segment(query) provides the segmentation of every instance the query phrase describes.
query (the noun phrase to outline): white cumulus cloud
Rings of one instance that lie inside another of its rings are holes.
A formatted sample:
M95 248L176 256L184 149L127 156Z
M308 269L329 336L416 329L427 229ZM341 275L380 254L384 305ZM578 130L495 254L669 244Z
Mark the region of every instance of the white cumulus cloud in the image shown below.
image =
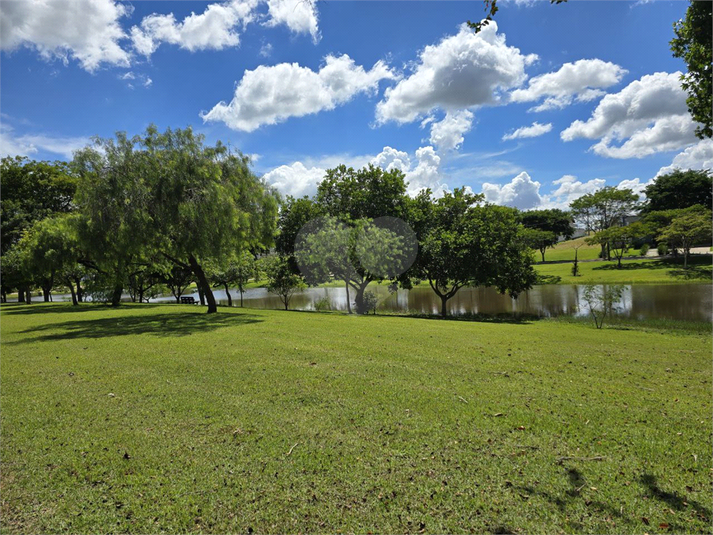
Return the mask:
M286 195L291 195L295 197L312 196L317 193L317 188L319 184L325 176L325 169L316 167L307 168L302 162L297 161L289 165L283 165L272 170L265 174L264 178L268 184L274 186L277 190Z
M122 48L120 42L127 37L120 24L120 19L130 14L132 10L130 6L109 0L22 0L22 1L0 1L0 50L11 51L24 46L34 49L45 59L62 59L65 63L72 59L78 61L83 69L93 72L103 65L121 66L126 67L130 65L130 54Z
M269 26L285 25L288 29L294 33L309 33L315 43L320 40L320 35L318 25L318 15L316 7L316 1L312 0L267 0L269 19L265 24Z
M502 205L514 207L520 209L530 209L538 207L543 202L539 192L541 182L533 181L528 173L523 171L515 177L509 182L503 185L492 184L487 182L482 184L482 192L485 196L486 201Z
M139 26L135 26L130 30L134 47L141 55L150 56L162 42L169 43L191 51L211 49L218 50L239 45L238 27L245 25L253 20L258 0L234 0L229 2L209 4L201 14L192 13L181 21L177 21L173 13L165 14L154 14L144 17Z
M408 153L407 153L388 146L383 148L382 152L373 158L370 163L387 171L397 169L405 173L411 168L411 162Z
M549 132L552 130L552 123L542 124L535 121L532 125L519 128L510 133L504 135L502 139L504 140L508 140L537 137Z
M695 142L695 126L688 112L686 102L686 92L681 88L680 73L660 73L644 76L639 80L634 81L618 93L608 94L603 98L587 121L576 120L560 134L564 141L582 138L599 140L591 149L598 155L614 158L639 158L660 152L680 149Z
M466 109L446 113L445 117L441 121L435 122L431 122L430 143L436 146L439 151L446 151L458 149L464 141L464 134L471 130L474 116L472 112Z
M692 169L695 170L709 170L713 169L713 139L705 139L692 146L687 148L682 152L676 155L670 165L663 167L657 172L656 176L660 176L671 172L677 169L684 170Z
M231 103L219 102L209 112L201 114L204 121L221 121L232 129L250 132L262 126L280 123L291 117L299 117L332 109L347 102L360 93L374 94L378 89L379 80L394 79L395 75L384 62L379 61L368 71L358 65L346 54L338 57L329 55L325 58L325 62L318 72L294 63L283 63L272 66L260 66L251 71L246 71L236 87Z
M529 80L528 87L514 90L510 95L510 101L515 102L531 102L544 99L542 103L530 111L536 111L563 108L571 104L574 100L581 101L589 101L604 95L603 89L619 83L627 71L616 64L598 59L583 59L570 63L565 63L559 70L536 76Z
M377 123L391 122L408 123L439 108L450 112L499 102L501 92L519 86L526 78L524 67L537 59L535 55L524 56L517 48L506 45L505 36L497 33L497 24L492 22L476 34L464 24L456 35L447 37L437 44L424 47L412 72L393 87L386 90L384 98L377 106L376 113Z

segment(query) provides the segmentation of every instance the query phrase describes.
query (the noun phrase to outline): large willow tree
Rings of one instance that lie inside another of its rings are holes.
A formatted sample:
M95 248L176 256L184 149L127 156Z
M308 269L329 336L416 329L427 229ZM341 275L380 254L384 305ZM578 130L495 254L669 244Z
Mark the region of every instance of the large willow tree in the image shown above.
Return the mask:
M96 240L89 249L101 257L111 257L115 270L123 273L113 278L115 286L114 298L126 279L126 266L139 259L160 255L180 267L191 271L200 289L206 297L209 313L216 312L216 302L204 269L205 262L223 263L228 257L244 250L271 246L275 230L278 203L275 192L249 170L247 158L231 152L219 142L214 146L205 145L203 136L194 134L192 129L169 129L162 133L151 125L143 135L128 140L124 134L118 134L116 143L111 140L99 140L99 149L87 149L81 156L81 160L92 162L91 166L83 166L82 171L88 191L82 192L82 205L95 229L86 235Z

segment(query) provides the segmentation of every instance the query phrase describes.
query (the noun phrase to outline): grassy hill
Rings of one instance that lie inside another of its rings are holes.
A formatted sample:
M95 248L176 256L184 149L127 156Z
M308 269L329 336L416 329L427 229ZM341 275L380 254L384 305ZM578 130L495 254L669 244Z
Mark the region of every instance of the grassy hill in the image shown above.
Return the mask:
M1 444L1 526L4 533L51 532L419 532L549 533L554 532L709 532L711 516L711 334L610 329L599 331L589 325L548 320L528 323L446 321L408 318L232 309L208 316L197 307L174 305L127 305L114 310L95 305L2 305Z
M590 245L585 242L587 236L565 241L557 243L553 248L547 249L545 256L545 261L557 261L574 260L575 251L574 247L579 247L578 252L578 260L584 260L595 259L599 258L599 253L602 248L598 245ZM628 252L627 256L638 256L639 251L633 249ZM534 259L539 262L542 258L538 251Z

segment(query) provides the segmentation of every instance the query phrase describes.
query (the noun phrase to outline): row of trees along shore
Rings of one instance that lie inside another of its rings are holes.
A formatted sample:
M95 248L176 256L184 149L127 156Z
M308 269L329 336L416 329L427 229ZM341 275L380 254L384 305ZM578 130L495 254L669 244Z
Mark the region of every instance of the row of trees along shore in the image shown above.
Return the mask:
M643 205L631 190L607 187L573 201L569 212L555 209L523 211L484 202L483 197L459 188L436 199L428 189L410 198L403 173L371 166L356 170L342 166L327 171L314 198L283 198L250 169L249 159L219 143L209 146L189 128L160 132L152 125L139 137L118 133L114 139L96 139L92 145L75 153L72 162L38 162L19 157L1 160L1 294L4 303L9 292L18 291L18 301L31 303L32 290L41 289L46 302L55 288L68 289L75 305L87 297L117 306L126 291L138 303L169 291L178 301L193 282L209 313L218 310L212 288L225 288L231 306L230 288L238 287L241 296L248 282L266 273L268 290L280 296L286 309L293 294L307 285L340 280L354 297L357 312L364 313L375 305L366 287L372 282L389 282L392 287L410 288L417 282L426 281L442 301L442 315L446 314L448 300L463 286L491 286L514 297L538 281L532 265L537 250L544 262L546 249L573 235L575 221L590 233L590 242L601 245L601 257L609 259L638 241L659 242L684 251L684 263L692 245L710 242L711 174L706 171L676 171L658 178L646 191L647 200Z

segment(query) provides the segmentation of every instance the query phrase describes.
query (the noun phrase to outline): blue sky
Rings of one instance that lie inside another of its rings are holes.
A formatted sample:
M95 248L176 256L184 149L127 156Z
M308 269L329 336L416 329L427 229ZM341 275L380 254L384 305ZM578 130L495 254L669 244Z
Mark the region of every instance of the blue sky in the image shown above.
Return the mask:
M254 157L254 170L287 194L312 194L325 169L341 163L358 166L371 162L404 170L414 190L426 186L438 191L463 185L485 194L490 201L526 208L566 205L570 199L606 184L639 189L659 173L673 167L709 167L713 158L713 146L696 140L676 73L686 68L669 50L673 22L684 15L688 2L571 1L563 5L503 0L495 23L477 36L459 26L466 20L483 16L482 2L429 2L257 0L222 2L151 2L115 3L111 0L55 0L45 3L3 1L0 84L2 154L24 153L36 159L65 159L91 135L110 136L117 130L139 133L151 122L162 128L192 126L211 142L220 139Z

